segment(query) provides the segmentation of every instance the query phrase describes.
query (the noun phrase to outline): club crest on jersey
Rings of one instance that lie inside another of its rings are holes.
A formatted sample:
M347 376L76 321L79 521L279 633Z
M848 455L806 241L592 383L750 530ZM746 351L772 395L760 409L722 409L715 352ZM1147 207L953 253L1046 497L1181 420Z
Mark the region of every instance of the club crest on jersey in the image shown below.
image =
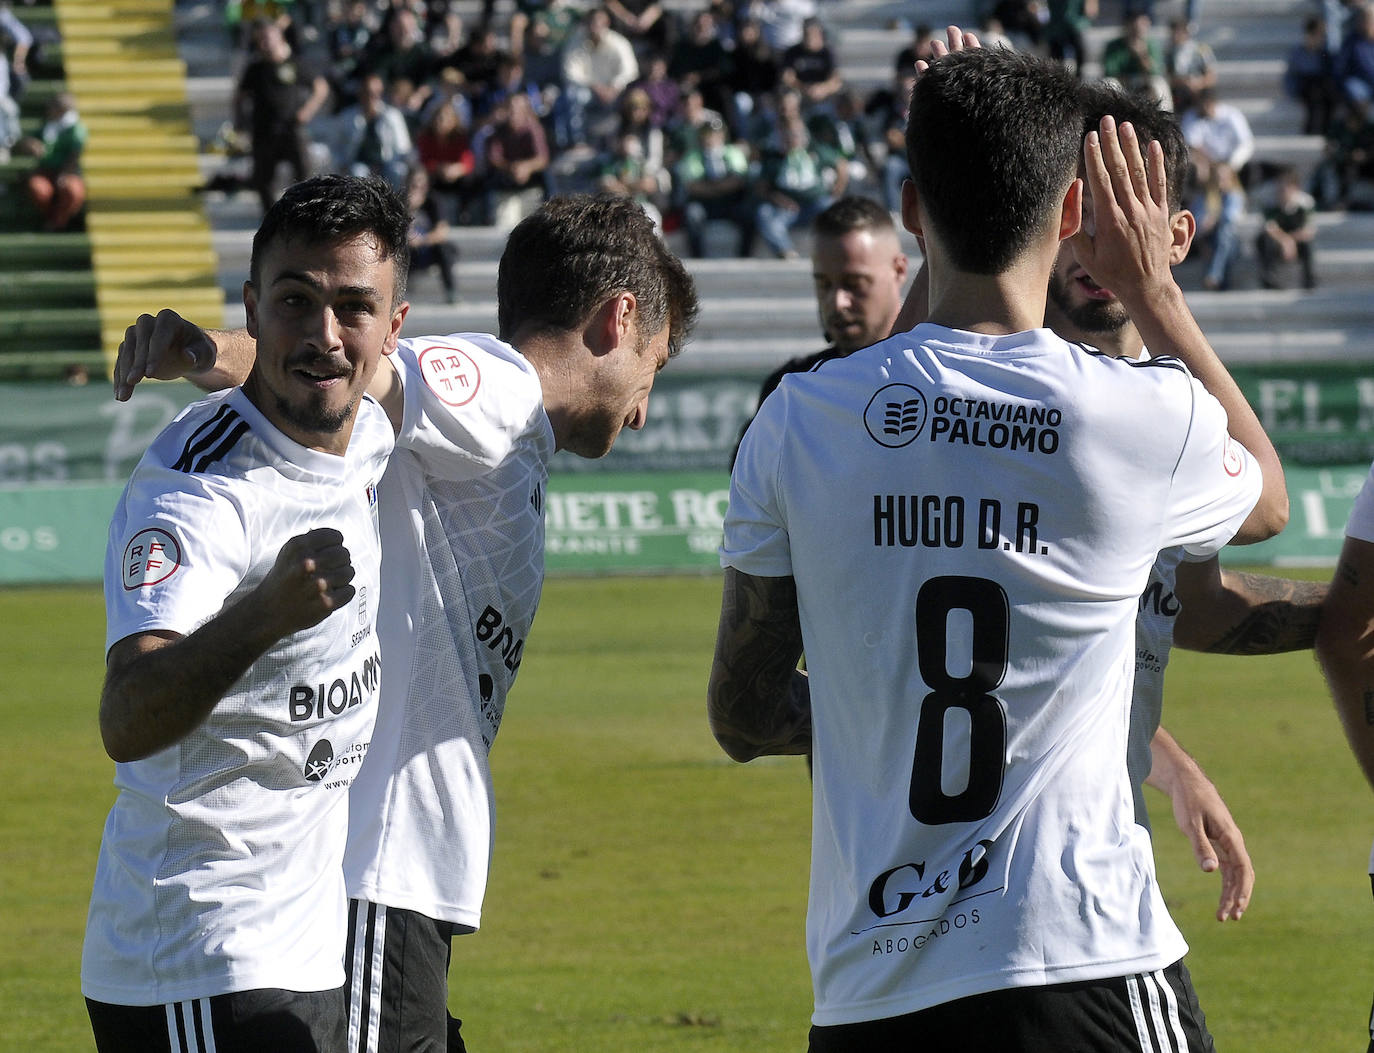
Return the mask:
M127 542L122 559L123 589L130 591L154 586L167 580L182 566L182 549L176 538L165 529L150 527L139 531Z
M928 415L926 398L920 390L907 384L893 383L879 389L869 402L864 414L864 424L871 438L880 445L889 448L900 448L908 445L920 435L925 425Z
M422 376L426 384L442 402L452 407L460 407L471 401L476 395L480 386L480 371L474 358L462 348L452 345L431 345L418 350L417 359Z

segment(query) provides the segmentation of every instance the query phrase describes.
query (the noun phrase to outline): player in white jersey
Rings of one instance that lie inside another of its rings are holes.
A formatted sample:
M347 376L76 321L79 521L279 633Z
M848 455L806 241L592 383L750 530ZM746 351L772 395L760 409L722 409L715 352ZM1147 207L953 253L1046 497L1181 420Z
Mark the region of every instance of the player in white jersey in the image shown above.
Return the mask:
M155 440L136 468L112 519L105 577L108 654L99 721L119 792L104 830L83 948L82 985L99 1050L340 1049L344 1035L342 950L347 903L341 867L346 836L348 788L370 736L381 671L374 626L381 589L376 487L395 441L386 414L365 392L384 354L393 350L403 320L407 218L404 203L381 182L330 176L293 186L267 214L255 239L244 303L259 356L243 387L190 406Z
M349 949L351 1050L443 1048L446 1037L447 962L450 936L478 928L491 846L493 804L488 756L539 600L543 571L543 509L549 459L557 447L591 458L608 452L622 426L642 427L655 374L686 340L697 311L692 281L639 208L625 199L570 197L552 200L514 229L503 254L497 284L502 341L479 333L403 339L376 389L399 428L396 452L380 487L385 581L379 628L383 658L382 702L372 742L353 788L346 875L353 906ZM169 378L200 361L199 383L215 387L245 370L250 348L240 333L205 333L170 312L141 318L127 335L115 377L122 398L143 375ZM455 1027L448 1039L457 1049L462 1038Z
M1081 184L1074 179L1080 142L1077 84L1051 63L1001 50L964 52L932 63L913 93L903 217L930 259L932 322L808 373L785 378L745 438L733 479L722 558L727 574L708 704L714 732L731 757L816 750L808 946L816 995L812 1049L1040 1049L1209 1048L1211 1043L1180 963L1184 947L1156 888L1148 836L1134 821L1125 762L1135 606L1156 552L1177 543L1203 555L1229 541L1267 538L1287 519L1284 487L1227 434L1223 409L1177 362L1138 365L1089 353L1038 328L1057 246L1078 229ZM1165 182L1157 147L1146 165L1130 130L1108 121L1083 147L1097 205L1094 231L1078 248L1160 349L1204 343L1168 270ZM804 641L810 677L794 670Z
M1316 650L1349 744L1367 780L1374 786L1374 652L1369 643L1374 634L1374 467L1356 498L1346 527L1344 543L1321 617ZM1374 1053L1374 1008L1369 1017L1369 1053ZM1368 862L1372 886L1374 882L1374 849Z

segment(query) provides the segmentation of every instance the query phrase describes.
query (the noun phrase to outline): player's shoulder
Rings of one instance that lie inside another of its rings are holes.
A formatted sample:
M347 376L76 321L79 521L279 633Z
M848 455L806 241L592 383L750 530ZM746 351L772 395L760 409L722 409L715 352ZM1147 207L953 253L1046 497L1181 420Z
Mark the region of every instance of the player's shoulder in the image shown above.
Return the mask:
M415 383L422 383L449 405L463 404L476 398L486 388L488 394L494 385L505 391L535 392L539 386L538 375L530 361L511 345L489 334L477 333L456 333L447 335L407 338L399 341L394 363L407 390Z
M813 353L789 359L766 377L761 387L759 399L760 403L779 386L785 376L813 372L827 363L845 358L841 351L832 346Z
M150 444L141 463L150 467L167 468L192 475L203 473L212 465L223 461L253 429L252 421L234 396L235 388L210 394L185 406Z

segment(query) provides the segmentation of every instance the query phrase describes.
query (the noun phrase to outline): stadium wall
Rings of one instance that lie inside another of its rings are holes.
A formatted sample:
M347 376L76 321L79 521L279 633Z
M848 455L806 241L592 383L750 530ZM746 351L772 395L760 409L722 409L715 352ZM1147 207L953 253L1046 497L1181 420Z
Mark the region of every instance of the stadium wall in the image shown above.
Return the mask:
M608 458L593 462L562 454L555 457L547 502L548 567L553 573L704 572L717 566L715 553L727 497L729 456L754 407L758 378L753 374L685 374L660 377L652 399L649 425L639 433L626 433ZM0 384L0 585L100 581L109 515L126 478L149 441L199 392L187 384L146 384L129 403L114 403L105 386L31 382ZM1227 553L1234 562L1283 565L1334 563L1350 508L1374 458L1374 364L1273 364L1232 370L1285 460L1292 511L1290 526L1278 539Z

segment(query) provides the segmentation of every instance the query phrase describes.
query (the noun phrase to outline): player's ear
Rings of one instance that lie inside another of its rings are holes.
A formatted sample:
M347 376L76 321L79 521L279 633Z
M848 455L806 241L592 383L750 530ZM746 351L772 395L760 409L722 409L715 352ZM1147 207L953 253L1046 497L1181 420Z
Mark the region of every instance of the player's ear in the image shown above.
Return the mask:
M1078 232L1082 225L1084 182L1081 178L1076 178L1070 185L1065 194L1061 207L1058 237L1060 241L1066 240Z
M1170 226L1172 241L1170 249L1169 262L1171 266L1181 263L1187 256L1196 233L1196 218L1191 211L1184 209L1173 214L1170 219Z
M637 300L632 292L622 291L609 298L594 312L585 332L586 342L596 355L601 355L610 352L626 342L632 343L631 332L635 324Z
M246 319L245 328L249 335L256 340L258 335L257 328L257 291L251 281L244 281L242 289L242 297L245 308Z
M919 196L913 180L907 177L902 183L901 192L901 218L904 227L918 239L924 239L924 226L920 215Z
M394 308L390 321L390 328L385 342L383 346L383 354L388 355L394 353L397 347L400 332L411 305L408 301L403 301Z

